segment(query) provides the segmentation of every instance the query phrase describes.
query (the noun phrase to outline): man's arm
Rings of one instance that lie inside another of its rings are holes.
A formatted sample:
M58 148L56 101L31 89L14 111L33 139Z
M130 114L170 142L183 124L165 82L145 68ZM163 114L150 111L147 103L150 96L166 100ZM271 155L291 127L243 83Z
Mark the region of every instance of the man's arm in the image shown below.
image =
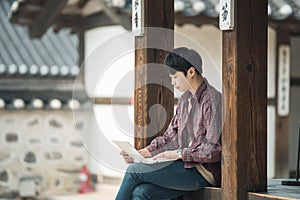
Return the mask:
M221 135L221 117L220 108L216 108L215 106L210 103L204 105L204 115L205 119L204 121L204 125L206 132L205 140L199 141L201 137L200 134L193 142L191 146L183 149L182 152L182 157L183 161L190 162L208 163L212 163L217 162L221 160L221 141L220 143Z

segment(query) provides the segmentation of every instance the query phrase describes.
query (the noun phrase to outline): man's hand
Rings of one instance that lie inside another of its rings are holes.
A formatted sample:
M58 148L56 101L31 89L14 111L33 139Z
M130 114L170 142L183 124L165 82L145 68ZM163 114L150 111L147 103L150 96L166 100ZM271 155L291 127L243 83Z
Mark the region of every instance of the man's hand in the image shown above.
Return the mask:
M155 160L159 158L174 159L178 159L180 158L177 153L177 150L172 150L174 151L166 151L159 154L153 157L154 161Z
M122 155L125 161L125 162L129 164L134 162L133 158L123 151L122 152L121 150L120 155Z
M120 155L122 155L125 161L125 162L129 164L134 162L133 158L123 151L122 152L121 150ZM146 148L144 148L138 151L142 156L146 158L151 157L152 157L152 156L148 149Z
M152 156L148 149L146 148L142 148L144 149L140 149L138 152L144 157L147 158L152 157Z

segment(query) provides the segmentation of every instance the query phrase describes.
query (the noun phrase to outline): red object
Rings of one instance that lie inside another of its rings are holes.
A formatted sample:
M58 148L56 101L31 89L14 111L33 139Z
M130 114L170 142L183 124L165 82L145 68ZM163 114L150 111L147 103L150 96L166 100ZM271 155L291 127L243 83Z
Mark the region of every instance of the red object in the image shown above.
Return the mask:
M134 96L131 96L129 102L130 105L134 105Z
M91 186L90 183L90 174L86 166L83 166L79 173L80 187L78 191L78 193L87 193L95 191Z

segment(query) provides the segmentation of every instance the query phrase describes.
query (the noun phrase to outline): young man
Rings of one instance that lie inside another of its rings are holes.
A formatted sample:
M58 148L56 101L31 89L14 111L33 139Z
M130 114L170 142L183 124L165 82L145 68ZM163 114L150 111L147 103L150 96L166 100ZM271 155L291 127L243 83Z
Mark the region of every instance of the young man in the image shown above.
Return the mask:
M136 163L129 165L116 198L118 200L132 200L168 199L177 197L189 191L201 189L207 186L212 185L216 186L220 185L221 172L220 168L221 152L221 95L216 89L209 85L206 79L202 77L202 60L199 54L193 50L182 47L169 52L165 59L164 64L172 69L170 75L174 87L181 92L184 92L180 99L176 112L168 128L163 135L154 139L149 146L139 151L144 157L163 158L172 158L177 160L164 165L160 164L147 165L140 163ZM122 151L121 153L127 163L133 163L132 158Z

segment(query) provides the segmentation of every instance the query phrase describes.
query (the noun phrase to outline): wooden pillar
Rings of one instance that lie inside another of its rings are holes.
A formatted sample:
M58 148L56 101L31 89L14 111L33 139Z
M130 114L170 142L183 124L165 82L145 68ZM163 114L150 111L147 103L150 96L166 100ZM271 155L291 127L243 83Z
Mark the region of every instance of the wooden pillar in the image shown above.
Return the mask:
M243 200L248 199L247 191L263 192L267 190L267 0L234 0L235 26L233 30L229 31L223 31L223 68L222 72L223 80L223 107L224 125L222 135L222 199L227 200Z
M279 47L282 45L286 45L290 46L290 36L289 29L286 27L279 26L276 31L277 35L276 39L277 43L276 48L276 55L277 53L276 59L276 91L276 117L275 122L276 126L275 133L275 178L288 178L289 176L289 115L281 116L278 112L278 107L281 105L278 105L278 88L279 66ZM290 99L289 97L287 101Z
M173 115L174 103L174 98L173 91L166 88L171 88L171 81L167 73L155 67L149 63L163 63L166 53L163 49L171 50L174 46L174 35L172 31L153 31L146 29L144 35L135 38L135 80L134 115L135 126L134 130L135 138L135 147L138 149L145 147L154 137L163 133L167 127ZM174 30L174 0L155 1L151 0L144 0L144 12L143 16L144 20L144 27L152 27L169 29ZM163 120L161 119L163 111L159 109L154 110L154 115L150 116L149 113L151 107L156 104L158 104L163 106L167 114L167 119L162 129L158 130ZM152 82L153 79L157 79L158 78L162 84L143 84ZM148 48L155 43L157 47L153 48ZM169 87L164 87L165 84L169 84ZM140 67L144 65L146 67Z

